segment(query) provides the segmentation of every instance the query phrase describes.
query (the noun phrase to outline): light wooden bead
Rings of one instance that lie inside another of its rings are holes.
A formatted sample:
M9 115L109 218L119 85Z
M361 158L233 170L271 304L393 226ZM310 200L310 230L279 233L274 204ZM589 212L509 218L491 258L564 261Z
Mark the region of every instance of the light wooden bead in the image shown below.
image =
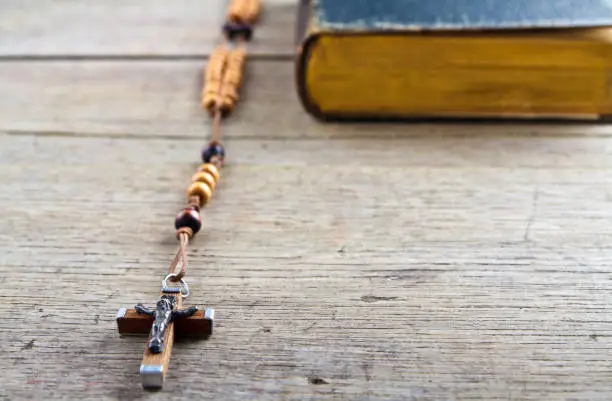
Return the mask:
M215 182L217 182L218 181L220 177L220 173L218 168L214 165L210 163L206 163L201 165L200 165L198 169L198 172L205 172L210 174L215 178Z
M209 58L208 63L205 69L204 74L204 82L213 81L218 81L222 79L225 67L230 50L224 46L220 45L215 48L213 52Z
M214 191L216 185L216 181L212 174L205 172L196 172L192 177L192 181L195 182L202 182L208 185L211 189L211 191Z
M227 58L226 70L223 80L223 84L221 92L221 108L226 112L231 111L234 107L239 98L239 89L242 83L243 77L243 72L246 56L246 50L242 48L236 48L230 52Z
M216 108L219 103L221 89L222 87L222 81L214 81L212 82L208 82L202 93L202 105L205 109L210 111L215 108Z
M228 21L238 22L245 23L253 23L257 20L261 10L261 0L232 0L230 4L228 12L226 17Z
M201 101L202 107L208 110L212 114L216 108L220 106L221 100L220 94L222 89L222 83L228 57L230 53L228 49L224 46L218 46L213 52L204 71L204 87L201 94Z
M241 22L244 14L246 10L247 5L245 0L231 0L226 18L230 21Z
M235 106L239 98L238 90L232 86L225 86L223 89L224 91L220 101L220 107L223 111L228 112L232 110Z
M212 190L207 184L202 182L197 181L192 183L187 190L187 198L189 199L194 196L198 196L200 201L200 205L201 207L208 203L212 195Z
M243 18L246 22L253 23L257 21L262 8L260 0L247 0L242 12Z

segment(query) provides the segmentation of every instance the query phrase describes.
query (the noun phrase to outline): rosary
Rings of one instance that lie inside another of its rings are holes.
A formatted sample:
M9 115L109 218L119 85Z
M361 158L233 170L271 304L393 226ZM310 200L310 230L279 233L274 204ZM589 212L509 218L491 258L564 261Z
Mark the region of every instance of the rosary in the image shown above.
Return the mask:
M209 58L204 74L204 88L202 94L202 107L209 112L212 122L212 139L202 152L202 163L192 177L187 192L188 206L178 213L175 220L176 236L179 243L179 247L161 286L161 296L154 309L140 304L131 309L121 308L117 315L118 332L122 335L149 335L140 368L141 383L143 387L149 389L158 389L163 387L175 336L186 336L206 338L212 334L213 329L214 309L207 308L202 311L196 306L183 308L182 301L189 296L189 288L184 278L187 268L186 248L189 242L200 230L202 223L200 211L210 200L219 178L225 154L221 141L221 121L231 113L238 99L246 56L245 43L251 39L253 26L261 10L260 0L232 0L228 11L223 29L225 41L215 49Z

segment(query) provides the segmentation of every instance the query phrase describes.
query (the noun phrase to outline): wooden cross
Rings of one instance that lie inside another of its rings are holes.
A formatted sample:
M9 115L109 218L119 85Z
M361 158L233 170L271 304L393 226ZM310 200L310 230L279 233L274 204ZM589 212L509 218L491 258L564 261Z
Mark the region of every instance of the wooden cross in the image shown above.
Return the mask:
M149 335L140 370L141 382L144 388L158 389L163 387L168 367L175 335L179 337L207 337L212 334L213 328L214 310L209 308L202 311L195 306L182 309L182 302L183 296L180 287L175 288L163 286L161 296L155 309L149 309L140 304L136 305L134 309L120 308L117 317L118 330L121 335Z

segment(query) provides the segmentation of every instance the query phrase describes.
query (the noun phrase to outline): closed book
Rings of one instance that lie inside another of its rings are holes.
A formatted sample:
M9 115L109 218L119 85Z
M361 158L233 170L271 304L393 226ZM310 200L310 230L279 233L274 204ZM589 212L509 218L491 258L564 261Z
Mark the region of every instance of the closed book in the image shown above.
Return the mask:
M323 120L431 117L457 117L607 119L612 115L612 0L301 0L298 18L298 55L296 65L296 85L300 100L309 113Z

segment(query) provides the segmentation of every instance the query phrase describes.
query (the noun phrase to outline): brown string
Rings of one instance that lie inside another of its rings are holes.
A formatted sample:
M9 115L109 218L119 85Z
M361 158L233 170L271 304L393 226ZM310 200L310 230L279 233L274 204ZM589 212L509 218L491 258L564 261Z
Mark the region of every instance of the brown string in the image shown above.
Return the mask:
M216 109L214 113L214 115L212 127L212 132L211 139L212 141L221 142L221 136L222 138L221 129L221 124L222 114L220 109Z
M186 249L190 238L192 234L190 229L179 229L177 233L178 238L180 243L174 258L171 263L167 274L174 274L177 275L169 280L176 282L180 281L184 277L186 273L187 267L187 262ZM180 262L180 270L176 271L179 264Z
M199 213L200 207L200 197L198 196L192 196L189 198L188 205L188 206L193 208L197 210Z

